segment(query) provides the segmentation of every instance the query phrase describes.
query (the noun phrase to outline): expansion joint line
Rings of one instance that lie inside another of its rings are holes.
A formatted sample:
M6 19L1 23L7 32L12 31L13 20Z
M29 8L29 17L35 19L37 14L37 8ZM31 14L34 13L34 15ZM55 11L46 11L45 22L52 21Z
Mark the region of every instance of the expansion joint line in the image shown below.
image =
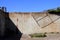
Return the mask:
M50 16L48 12L47 14L50 19L52 23L53 21Z
M42 18L37 21L39 21L46 17L47 17L47 15Z
M35 19L33 15L32 16L40 28L40 24L37 22L39 21L48 16L49 15L47 15L42 18L38 20Z
M35 21L38 25L40 27L39 23L37 22L33 15L31 15Z
M60 17L58 18L52 22L47 25L42 27L43 28L44 28L51 24L60 19Z

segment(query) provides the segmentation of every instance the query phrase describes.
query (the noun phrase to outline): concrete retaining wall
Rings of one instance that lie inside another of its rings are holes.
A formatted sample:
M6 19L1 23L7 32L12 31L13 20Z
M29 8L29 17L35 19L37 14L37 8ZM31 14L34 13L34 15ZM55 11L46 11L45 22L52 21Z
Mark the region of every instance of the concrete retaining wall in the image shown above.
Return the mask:
M44 12L40 13L39 12L37 13L21 13L17 12L13 12L9 14L9 16L12 21L18 28L22 33L27 34L35 33L46 32L60 32L60 16L54 14L50 14L45 12L43 13Z

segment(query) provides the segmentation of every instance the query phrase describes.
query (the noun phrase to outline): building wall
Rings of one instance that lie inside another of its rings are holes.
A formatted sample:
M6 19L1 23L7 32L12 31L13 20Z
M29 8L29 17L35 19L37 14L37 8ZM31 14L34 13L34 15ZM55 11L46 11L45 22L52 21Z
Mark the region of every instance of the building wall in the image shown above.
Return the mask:
M3 14L5 12L0 11L0 36L3 36L5 31L5 18Z
M33 13L25 13L21 12L23 13L15 12L13 12L9 14L9 16L12 21L22 33L27 34L35 33L48 32L60 32L60 16L59 15L51 14L44 12L38 13L40 12L36 13L37 12Z

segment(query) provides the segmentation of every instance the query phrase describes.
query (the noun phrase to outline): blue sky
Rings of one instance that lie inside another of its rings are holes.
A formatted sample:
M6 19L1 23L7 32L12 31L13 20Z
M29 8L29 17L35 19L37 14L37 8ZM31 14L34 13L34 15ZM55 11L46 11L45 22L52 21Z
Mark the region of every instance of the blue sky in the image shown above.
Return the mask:
M38 12L43 11L49 9L55 8L60 6L60 0L0 0L0 6L5 6L6 7L8 12Z

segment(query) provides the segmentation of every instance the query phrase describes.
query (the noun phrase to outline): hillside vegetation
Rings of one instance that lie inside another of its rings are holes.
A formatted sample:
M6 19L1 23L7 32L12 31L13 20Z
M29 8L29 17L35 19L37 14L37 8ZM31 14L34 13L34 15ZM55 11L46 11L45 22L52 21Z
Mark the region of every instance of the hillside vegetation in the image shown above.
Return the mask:
M60 11L60 7L55 8L57 9L51 9L47 11L50 13L59 13Z

